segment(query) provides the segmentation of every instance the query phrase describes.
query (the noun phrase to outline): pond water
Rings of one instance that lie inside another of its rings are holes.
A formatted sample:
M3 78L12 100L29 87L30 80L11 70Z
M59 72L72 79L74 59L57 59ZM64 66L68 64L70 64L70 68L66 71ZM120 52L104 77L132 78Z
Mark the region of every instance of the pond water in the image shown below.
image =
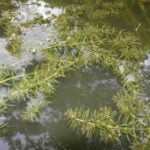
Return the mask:
M9 125L8 132L4 135L0 137L0 150L124 150L128 149L126 143L108 144L107 145L98 139L87 139L71 130L64 117L64 112L69 108L84 107L82 108L99 109L103 106L108 106L115 107L111 97L121 88L114 74L105 68L98 66L87 66L75 72L68 73L67 78L63 78L59 79L59 83L57 86L55 94L49 98L52 103L45 107L39 117L33 122L26 122L21 119L20 115L27 104L24 102L19 103L11 113L9 116L0 116L0 124L7 122ZM33 51L48 47L50 43L56 40L58 35L53 25L48 26L45 24L36 24L31 27L24 27L20 36L22 41L21 49L22 53L20 57L18 58L10 54L7 49L8 38L0 37L0 63L11 65L14 64L14 69L18 74L27 68L32 66L34 61L39 64L43 58L42 52L33 53ZM59 16L60 14L65 13L66 0L62 5L62 1L57 1L56 4L52 2L49 4L41 0L30 0L25 3L13 1L18 8L14 12L13 24L18 25L31 21L37 16L41 16L45 19ZM130 18L124 19L124 24L122 28L121 21L117 19L110 22L113 24L117 22L117 24L120 28L133 29L139 24L141 18L136 18L136 21L134 25L129 23L126 25L125 21ZM144 78L146 87L143 95L146 101L150 101L150 95L149 91L150 83L149 77ZM145 67L143 71L147 76L149 73L150 59L148 54L148 58L144 61ZM8 93L9 89L0 86L0 97L3 101L4 96ZM143 31L146 30L147 22L143 26L139 29ZM43 95L39 93L35 99L42 99ZM147 36L143 37L147 39Z
M120 87L115 77L107 70L100 67L87 67L75 73L71 73L67 79L61 79L59 85L58 85L56 94L50 98L53 102L49 106L45 107L41 114L39 118L37 118L35 122L31 123L32 122L24 122L20 117L22 110L26 104L22 103L16 107L16 108L9 117L5 118L8 122L10 126L8 130L8 134L0 139L1 144L6 150L10 148L15 150L26 149L40 149L47 150L45 149L52 150L67 149L71 150L82 149L91 149L93 146L93 144L98 147L100 144L103 149L106 145L104 146L99 143L95 143L95 141L88 141L87 143L85 138L75 134L74 132L70 130L68 125L63 118L63 114L68 108L81 107L89 108L98 109L103 106L112 106L112 97L119 88ZM38 98L40 99L41 97L39 94Z

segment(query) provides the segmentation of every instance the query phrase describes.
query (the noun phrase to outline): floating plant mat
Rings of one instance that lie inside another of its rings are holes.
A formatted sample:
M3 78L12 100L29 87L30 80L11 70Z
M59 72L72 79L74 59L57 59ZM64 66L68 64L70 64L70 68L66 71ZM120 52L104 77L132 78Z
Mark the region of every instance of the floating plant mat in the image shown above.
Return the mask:
M2 137L0 141L6 149L38 149L124 149L123 143L127 141L129 149L146 150L149 148L149 135L150 131L149 116L149 102L142 98L141 93L143 89L143 78L142 69L147 69L149 65L149 46L144 43L140 32L146 30L145 25L149 25L145 1L141 3L133 1L131 2L123 1L104 1L102 0L94 2L90 0L88 2L78 1L69 2L64 8L60 6L59 1L53 1L48 3L38 0L28 0L23 2L19 1L12 1L13 9L9 11L0 12L0 21L1 29L3 34L0 40L2 52L0 70L0 88L1 92L0 109L1 117L0 132ZM116 21L116 26L114 20L119 18L123 13L132 14L133 18L136 18L134 9L135 7L142 12L142 18L147 21L140 23L141 19L136 19L133 26L125 24L119 28ZM127 29L132 28L129 32L122 29ZM4 129L8 129L8 132L4 132ZM128 12L129 9L134 11ZM0 5L5 5L1 2Z

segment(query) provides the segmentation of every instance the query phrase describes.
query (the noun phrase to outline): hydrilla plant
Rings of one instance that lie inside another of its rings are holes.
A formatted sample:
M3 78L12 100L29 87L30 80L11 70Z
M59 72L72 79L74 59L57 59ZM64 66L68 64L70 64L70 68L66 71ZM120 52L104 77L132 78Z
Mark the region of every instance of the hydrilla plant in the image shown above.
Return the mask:
M101 25L97 26L86 24L84 26L80 26L80 20L83 16L78 13L73 13L76 15L70 15L69 13L61 16L58 21L58 28L62 34L61 38L66 39L68 46L70 41L72 48L75 48L79 50L79 53L82 53L82 47L85 46L86 47L85 51L89 54L88 57L89 61L99 63L106 67L110 68L118 77L120 80L123 88L114 96L114 101L116 104L116 110L111 110L108 108L102 108L101 111L92 111L89 109L78 108L76 109L70 109L66 112L66 116L72 128L84 135L88 138L90 137L99 135L100 138L106 142L111 141L118 141L122 139L125 135L129 141L134 143L132 149L141 145L141 148L148 149L149 141L149 136L150 130L149 117L150 115L148 110L149 108L140 97L140 92L143 86L142 83L142 78L140 70L141 68L141 62L145 57L148 52L147 48L143 48L143 45L140 41L137 36L132 33L120 30L117 29L111 26ZM78 11L80 9L80 5L76 10L74 8L74 12ZM122 63L124 64L122 70L121 67ZM61 32L61 30L66 31L68 32ZM142 140L144 137L145 141ZM82 8L85 6L81 6ZM90 52L88 51L90 48Z
M82 1L77 7L73 7L70 5L66 8L66 12L55 20L55 26L59 32L59 39L56 41L50 44L48 48L41 50L44 56L44 58L42 62L34 68L32 72L21 77L20 81L15 80L15 76L7 80L3 79L0 83L4 83L9 80L14 80L13 85L12 89L5 99L16 102L20 100L29 100L31 96L33 98L37 93L41 93L46 96L39 101L34 101L31 106L28 102L26 109L23 112L23 119L33 121L39 115L41 110L45 106L45 102L46 97L51 96L54 93L58 78L64 77L66 72L80 68L88 64L99 64L112 70L121 82L122 88L113 98L117 108L115 110L105 107L98 110L83 109L83 108L70 109L66 111L65 116L68 120L72 128L89 138L90 137L96 136L100 137L103 141L107 142L111 141L116 142L120 141L124 136L132 143L132 149L136 149L134 147L148 148L149 143L150 125L149 105L146 105L140 98L140 92L143 86L141 72L140 73L141 66L140 64L148 52L139 39L135 34L122 30L107 24L105 19L107 19L113 15L117 15L122 7L122 2L117 4L118 0L114 3L110 2L98 1L92 5L90 0L87 2ZM92 18L90 23L90 18ZM83 20L85 21L83 25Z

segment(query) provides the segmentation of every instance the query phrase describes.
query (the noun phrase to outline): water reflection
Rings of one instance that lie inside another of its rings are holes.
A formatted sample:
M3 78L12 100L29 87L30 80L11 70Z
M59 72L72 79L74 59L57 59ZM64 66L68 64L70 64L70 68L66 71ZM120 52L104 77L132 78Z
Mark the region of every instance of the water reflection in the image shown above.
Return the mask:
M38 25L37 24L35 25L34 26L29 28L25 28L22 32L21 38L22 40L22 48L23 50L32 51L34 48L37 52L37 50L45 49L44 48L48 47L49 44L53 42L57 39L57 35L56 31L53 26L46 24L44 24Z
M53 99L54 99L53 105L54 105L60 109L68 108L71 106L75 107L78 106L89 107L94 109L98 109L102 106L107 105L112 105L112 96L119 88L119 84L117 83L117 79L106 69L99 67L85 67L80 71L73 74L70 74L67 80L62 80L60 85ZM61 103L61 107L60 104L59 103ZM64 108L62 108L63 105Z
M25 3L23 3L19 1L13 1L17 7L17 8L13 13L12 20L12 24L16 26L21 29L21 35L19 35L21 39L21 47L20 49L21 53L20 57L16 57L11 55L10 53L7 49L7 45L9 41L9 38L0 38L0 63L7 65L11 65L16 74L22 74L24 73L26 68L31 66L34 65L34 62L39 63L42 61L43 57L42 52L37 51L47 47L48 47L50 43L51 43L57 39L57 35L56 31L52 25L48 24L36 24L31 27L26 27L22 26L22 23L25 23L31 21L36 17L40 16L45 17L51 19L52 15L53 15L57 16L64 12L64 9L56 7L51 8L50 5L43 1L33 0L29 0ZM15 36L14 32L11 36Z
M8 144L4 139L0 138L0 148L3 150L9 150L10 148Z
M47 19L54 15L57 16L58 16L64 12L64 9L56 7L51 8L48 3L44 2L45 1L35 0L29 0L25 3L14 2L16 3L16 4L19 8L15 13L15 17L16 15L14 22L16 23L20 22L18 23L25 23L30 21L39 16L41 16L44 18L42 19Z

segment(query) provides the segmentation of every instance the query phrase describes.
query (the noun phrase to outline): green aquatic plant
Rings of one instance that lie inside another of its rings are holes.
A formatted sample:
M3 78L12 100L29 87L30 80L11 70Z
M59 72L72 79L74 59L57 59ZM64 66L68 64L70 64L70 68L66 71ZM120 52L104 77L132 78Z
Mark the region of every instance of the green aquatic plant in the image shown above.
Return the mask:
M15 7L11 2L11 0L1 0L0 3L0 11L1 9L0 13L0 17L2 15L3 11L9 11L15 8Z
M113 111L109 111L108 107L104 109L104 108L100 111L95 111L93 112L88 110L80 109L73 109L75 110L69 109L66 113L67 117L70 124L72 128L84 135L88 138L92 138L93 136L98 137L103 141L107 143L112 142L119 142L124 138L126 137L131 144L132 142L135 147L139 146L144 148L148 147L149 143L149 139L150 127L146 125L140 120L125 118L121 116L119 116L119 120L116 120L117 117L118 119L117 112ZM145 142L143 142L143 139L145 139ZM145 149L143 150L147 150L149 149ZM133 146L132 149L134 149Z
M6 26L10 23L10 20L5 18L1 18L0 16L0 34L3 36L5 36L5 34L7 30Z
M50 50L49 51L49 52L46 52L46 56L45 59L42 64L41 64L35 68L33 72L24 76L23 75L21 79L18 83L14 82L13 88L8 95L7 98L8 101L14 101L14 102L23 100L26 101L27 101L29 96L35 96L37 92L38 93L41 93L45 95L45 99L53 94L55 90L55 87L57 83L57 79L63 77L65 77L65 73L69 71L73 70L76 68L76 64L80 61L81 61L81 58L68 57L67 59L60 58L56 53L52 52L50 52L52 50L47 49L46 51ZM27 107L23 114L23 119L26 120L33 120L38 115L40 111L43 107L45 103L45 102L44 98L43 100L40 100L40 102L35 103L35 105Z
M6 114L10 111L8 110L14 106L14 105L9 103L9 102L4 100L0 100L0 114Z
M35 92L41 92L46 94L50 94L54 93L54 86L56 82L57 84L56 78L62 77L65 76L64 72L68 70L73 69L75 62L68 59L69 60L64 60L54 56L54 55L51 56L49 55L48 59L42 64L40 66L36 67L32 74L27 76L25 75L19 83L15 83L13 89L15 90L11 92L9 96L9 99L12 99L17 100L15 99L22 100L20 99L25 98L26 95L34 95ZM43 73L44 71L44 75Z
M8 125L9 124L5 123L1 125L0 126L0 136L6 135L4 134L7 133L7 129Z
M78 130L76 131L81 131L81 134L83 134L88 138L92 138L90 137L96 136L100 137L104 142L116 141L120 141L122 136L127 136L128 140L133 137L134 139L138 139L139 137L139 132L142 132L149 133L150 129L150 127L143 124L143 123L135 121L135 122L129 118L125 120L120 120L122 119L120 115L119 118L121 119L117 121L116 118L118 117L116 111L113 111L109 108L104 107L99 111L93 111L81 109L73 109L75 110L69 109L66 113L66 115L70 124L72 128Z
M18 35L17 37L13 37L12 39L9 39L7 46L8 51L12 54L10 55L19 56L20 56L21 52L21 39Z
M7 42L8 40L7 48L11 55L18 56L20 56L21 52L21 37L20 39L21 32L20 27L16 25L11 22L7 23L9 24L6 24L5 30L6 30L4 33L5 36L9 38L8 39Z
M2 0L0 3L0 11L1 9L0 16L0 30L1 36L7 37L8 41L8 43L7 47L9 51L12 55L19 56L20 54L21 44L20 33L21 35L20 27L14 24L13 23L12 17L13 15L12 11L14 10L16 6L9 0Z
M7 47L9 51L12 55L19 56L20 54L21 44L20 33L21 35L20 27L19 27L16 25L14 25L11 19L11 16L7 15L9 16L3 16L1 17L0 15L0 32L2 36L7 37L8 41L7 39L8 42Z
M22 116L23 120L28 121L34 121L37 117L38 116L39 116L42 109L42 108L48 104L48 102L47 102L43 99L38 100L36 99L34 100L30 100L32 101L28 102L28 106L27 106L25 111L23 112Z
M83 26L77 25L79 24L75 22L80 22L82 15L77 16L66 12L66 13L59 17L57 21L58 28L61 34L61 38L66 42L65 44L71 49L77 49L78 53L82 54L82 49L85 45L86 57L89 62L98 63L102 65L111 69L120 79L123 89L114 96L114 100L116 104L116 110L110 112L109 108L102 109L103 111L92 111L81 108L74 109L70 109L66 112L66 116L72 128L79 132L87 137L98 136L105 141L116 141L121 140L125 136L130 141L139 145L143 136L148 142L149 140L148 136L150 131L149 124L149 111L144 112L150 107L144 103L140 98L140 92L142 88L142 78L140 72L141 67L140 63L144 58L148 52L147 48L143 48L143 45L135 34L128 32L120 30L111 26L102 25L98 26L88 24ZM81 10L80 8L74 9L73 12ZM108 115L105 119L105 112ZM123 69L120 69L122 65Z
M135 33L128 32L108 24L107 19L112 18L119 14L122 8L124 8L123 1L119 2L117 1L113 2L107 1L94 1L91 0L87 1L73 1L76 7L69 2L66 9L65 13L61 15L53 21L55 26L59 33L57 40L52 43L46 48L40 50L44 57L41 63L35 66L30 73L25 72L25 74L20 76L14 74L12 70L1 69L0 76L0 86L4 85L12 87L9 93L6 97L7 102L19 103L17 101L25 101L27 104L26 108L22 111L22 118L26 121L34 121L40 113L47 103L46 98L54 94L59 78L65 77L67 72L78 69L89 64L99 64L113 71L120 81L122 88L113 98L116 105L115 110L105 107L98 110L83 109L83 108L70 109L66 111L65 116L69 122L72 128L89 138L95 136L106 142L117 142L121 140L125 137L132 145L132 149L138 146L146 150L148 145L150 130L149 105L146 105L140 97L140 92L143 87L142 83L141 68L141 63L149 51L143 44L139 38ZM15 38L10 39L8 46L13 53L17 54L21 45L21 41L19 37L20 33L20 28L14 26L7 20L10 23L2 24L5 22L1 20L0 25L4 34L9 37L15 34ZM36 23L46 23L40 18L36 18L36 19L26 24L21 25L25 27L29 27ZM4 112L8 108L6 103L1 103L1 111ZM35 99L38 92L45 96L40 99ZM146 139L144 145L142 139L142 138ZM11 81L11 86L7 84Z
M119 138L120 137L116 136L121 134L120 132L119 125L112 119L115 119L116 115L116 112L115 112L110 109L104 107L104 108L100 109L102 110L97 111L93 111L93 112L88 109L89 110L84 110L83 108L79 109L78 108L74 110L70 109L66 112L66 115L72 128L74 128L80 130L82 134L89 138L93 136L98 136L102 137L105 142L106 142L109 140L119 140ZM111 135L112 129L114 129L112 134ZM109 123L109 127L108 125Z
M3 65L5 64L0 64L0 86L5 85L9 85L9 82L6 81L10 81L8 79L12 77L13 75L14 77L14 73L12 71L11 66Z

